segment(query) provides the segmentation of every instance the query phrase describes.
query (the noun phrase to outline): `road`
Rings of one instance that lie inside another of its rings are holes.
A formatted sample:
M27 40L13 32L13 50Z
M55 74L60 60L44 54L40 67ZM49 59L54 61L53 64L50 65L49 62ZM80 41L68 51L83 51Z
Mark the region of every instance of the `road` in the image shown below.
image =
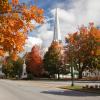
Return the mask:
M100 95L91 93L80 92L76 91L66 90L60 89L58 88L59 86L70 85L70 82L60 82L56 81L58 82L52 81L18 81L4 80L0 80L0 100L100 100ZM100 84L98 81L98 83L94 83L84 82L86 83L81 82L77 82L75 83L79 85L86 84Z

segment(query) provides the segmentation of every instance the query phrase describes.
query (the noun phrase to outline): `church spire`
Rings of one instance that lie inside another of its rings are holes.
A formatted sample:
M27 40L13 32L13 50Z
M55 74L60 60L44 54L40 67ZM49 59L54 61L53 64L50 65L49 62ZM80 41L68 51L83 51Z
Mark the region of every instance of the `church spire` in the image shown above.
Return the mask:
M58 12L58 8L56 8L55 17L54 30L53 42L54 41L61 42L61 37L59 24Z

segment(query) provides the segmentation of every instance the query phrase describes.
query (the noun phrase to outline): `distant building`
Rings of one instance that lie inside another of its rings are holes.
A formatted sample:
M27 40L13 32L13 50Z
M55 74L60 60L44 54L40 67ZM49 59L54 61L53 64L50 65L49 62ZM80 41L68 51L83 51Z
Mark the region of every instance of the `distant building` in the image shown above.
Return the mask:
M100 71L96 69L92 71L88 70L83 71L82 75L84 76L82 77L88 77L95 78L96 77L100 78Z

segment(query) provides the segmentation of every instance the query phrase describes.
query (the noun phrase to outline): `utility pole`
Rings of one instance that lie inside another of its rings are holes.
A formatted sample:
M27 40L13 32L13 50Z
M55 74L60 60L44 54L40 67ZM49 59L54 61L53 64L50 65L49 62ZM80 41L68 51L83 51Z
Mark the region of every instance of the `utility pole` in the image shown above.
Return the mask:
M71 86L74 86L74 77L73 64L73 57L72 56L73 52L72 54L73 50L73 46L70 47L70 52L71 64L70 63L71 71L71 79L72 83L71 81Z
M74 86L74 78L73 67L73 62L71 60L71 82L72 80L71 86Z

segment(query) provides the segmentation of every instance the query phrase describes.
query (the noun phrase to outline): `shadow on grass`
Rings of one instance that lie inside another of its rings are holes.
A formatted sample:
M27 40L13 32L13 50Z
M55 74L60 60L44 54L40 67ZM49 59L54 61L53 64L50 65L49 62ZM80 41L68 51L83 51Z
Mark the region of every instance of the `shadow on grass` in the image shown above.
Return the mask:
M77 96L81 97L90 96L100 96L100 94L90 93L77 91L71 90L65 90L67 91L63 90L51 90L53 91L50 90L48 91L43 91L40 93L49 94L56 95L69 96Z

